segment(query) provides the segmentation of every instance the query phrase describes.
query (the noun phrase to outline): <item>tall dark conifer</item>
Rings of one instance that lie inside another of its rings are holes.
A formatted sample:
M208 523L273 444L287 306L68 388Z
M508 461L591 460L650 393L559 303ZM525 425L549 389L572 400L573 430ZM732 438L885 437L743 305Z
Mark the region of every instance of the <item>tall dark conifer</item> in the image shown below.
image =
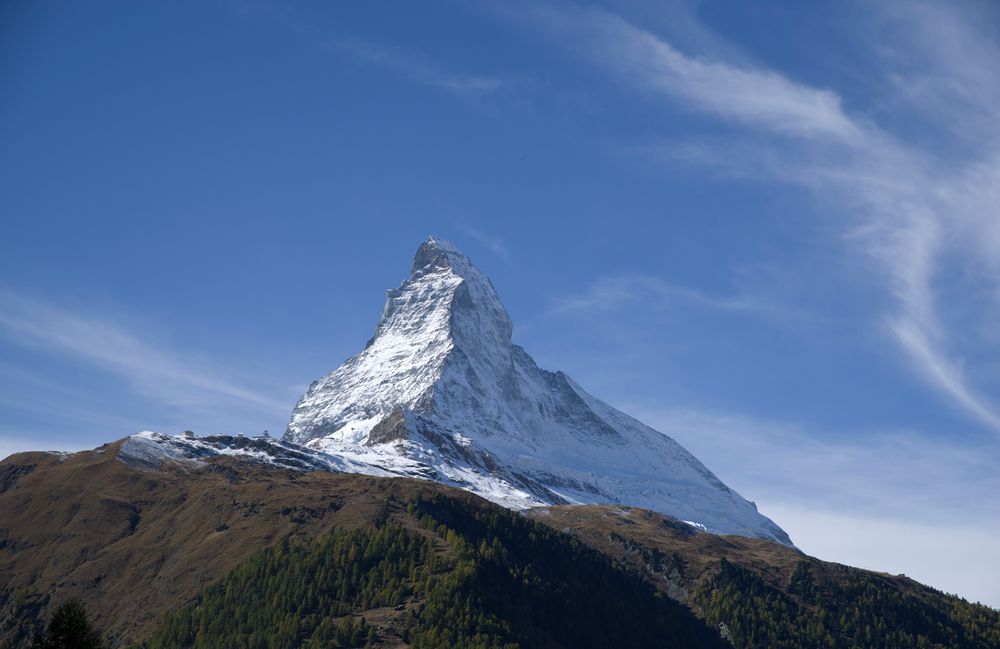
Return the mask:
M68 600L57 608L44 634L36 645L40 649L104 649L105 645L98 632L93 626L82 603L77 600Z

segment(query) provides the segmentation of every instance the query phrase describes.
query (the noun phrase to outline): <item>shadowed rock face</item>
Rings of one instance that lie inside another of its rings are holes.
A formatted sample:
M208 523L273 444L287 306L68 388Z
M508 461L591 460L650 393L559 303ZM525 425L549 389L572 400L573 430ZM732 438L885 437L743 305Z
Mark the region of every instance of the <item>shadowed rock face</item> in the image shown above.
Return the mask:
M675 441L589 395L564 373L541 370L524 350L511 343L512 324L491 281L453 244L431 237L419 247L413 259L410 278L389 292L374 335L362 352L310 386L294 409L284 440L339 458L342 470L427 477L464 488L507 506L518 508L561 503L620 503L648 508L702 525L710 531L760 537L791 544L786 533L723 483Z
M408 432L406 418L402 407L397 407L384 419L374 426L366 441L369 446L405 440Z

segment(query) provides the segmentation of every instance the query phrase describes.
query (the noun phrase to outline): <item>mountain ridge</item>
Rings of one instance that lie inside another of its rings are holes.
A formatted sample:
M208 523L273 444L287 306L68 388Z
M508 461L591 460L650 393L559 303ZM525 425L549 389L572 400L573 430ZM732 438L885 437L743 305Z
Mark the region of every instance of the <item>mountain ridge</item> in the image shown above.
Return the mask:
M489 570L456 600L435 609L419 579L408 583L401 611L390 601L361 602L339 596L336 589L319 590L338 601L333 611L307 610L320 625L365 617L378 631L374 647L456 646L448 643L412 644L397 634L421 611L453 621L463 611L464 593L490 596L498 578L512 577L491 537L506 534L508 548L549 573L548 585L596 583L564 555L573 538L601 552L698 616L739 649L853 649L857 647L990 649L1000 645L1000 614L901 577L818 561L790 547L763 539L707 534L659 513L615 505L553 506L518 514L471 493L431 481L295 469L261 462L251 456L207 455L198 460L157 460L154 466L123 463L119 449L128 439L72 454L36 452L16 454L0 461L0 647L27 648L55 606L70 597L84 600L98 627L120 647L138 647L175 614L212 617L219 625L205 631L227 638L261 625L245 612L262 602L235 591L225 609L202 609L210 590L226 592L232 576L255 574L261 557L282 555L284 546L306 548L332 534L360 534L369 539L393 526L420 533L441 550L464 537L454 548ZM336 574L377 580L382 561L376 554L374 562L347 563ZM296 565L277 566L264 577L284 582L304 573ZM614 629L611 611L599 596L591 622ZM478 573L441 563L440 577L461 581ZM520 601L506 597L480 609L485 615L501 614ZM552 529L552 533L535 539L523 520L530 517ZM520 562L514 582L532 584L537 574ZM556 616L563 599L554 595L543 599ZM257 646L311 646L300 636L298 643L266 643ZM525 641L516 646L587 646ZM224 642L192 645L196 647L242 646ZM418 505L440 503L435 514ZM193 646L186 642L167 643L163 647ZM437 521L426 525L421 510ZM544 557L562 558L558 568Z
M430 236L415 252L408 280L389 292L374 334L361 352L312 384L295 406L284 439L373 470L432 479L465 488L516 510L543 505L582 503L618 503L654 509L719 533L744 534L791 544L786 532L725 484L676 441L592 396L563 372L542 370L525 350L512 342L513 325L492 282L452 243Z

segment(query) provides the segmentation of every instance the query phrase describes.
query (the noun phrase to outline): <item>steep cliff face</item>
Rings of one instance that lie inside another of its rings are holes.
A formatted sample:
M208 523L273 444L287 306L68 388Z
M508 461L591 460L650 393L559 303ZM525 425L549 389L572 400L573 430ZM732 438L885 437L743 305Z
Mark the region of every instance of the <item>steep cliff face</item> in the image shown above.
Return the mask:
M427 478L466 488L496 502L515 508L568 503L617 503L647 508L689 521L712 532L760 537L790 544L786 533L723 483L675 441L591 396L564 373L541 370L524 350L511 342L512 324L490 280L453 245L431 237L422 244L414 257L410 277L399 288L390 290L376 332L363 351L312 385L294 409L284 441L308 447L353 471Z

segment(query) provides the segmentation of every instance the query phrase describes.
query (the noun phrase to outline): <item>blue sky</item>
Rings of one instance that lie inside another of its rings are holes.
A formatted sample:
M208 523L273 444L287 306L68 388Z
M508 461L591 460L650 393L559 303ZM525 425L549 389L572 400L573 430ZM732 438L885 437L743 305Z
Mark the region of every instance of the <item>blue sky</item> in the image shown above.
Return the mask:
M454 241L493 278L515 323L515 338L546 368L563 369L591 391L673 436L785 528L803 549L820 557L913 576L942 589L1000 607L1000 338L995 325L1000 314L1000 11L993 2L769 3L622 0L604 5L559 2L291 3L211 0L197 3L4 3L0 13L0 455L31 448L83 449L141 430L279 432L303 388L360 349L371 334L387 288L398 285L419 242L432 233Z

